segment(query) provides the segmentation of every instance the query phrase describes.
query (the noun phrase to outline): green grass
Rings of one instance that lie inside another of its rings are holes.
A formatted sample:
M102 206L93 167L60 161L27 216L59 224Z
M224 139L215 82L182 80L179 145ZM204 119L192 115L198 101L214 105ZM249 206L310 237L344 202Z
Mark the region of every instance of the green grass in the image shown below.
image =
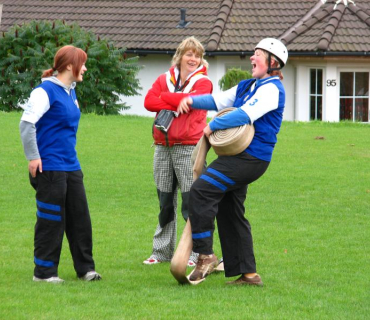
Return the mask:
M34 192L28 182L27 162L24 157L18 130L20 113L0 113L0 302L0 319L219 319L368 319L370 310L370 129L368 125L348 123L302 123L284 122L270 168L262 178L250 186L246 204L247 216L252 224L258 270L265 284L264 288L246 287L226 287L224 275L212 275L203 283L197 286L179 286L169 273L169 264L146 266L141 262L151 254L152 238L157 222L158 206L152 172L153 152L151 134L152 118L129 116L105 116L83 115L78 134L78 154L85 176L85 183L93 223L94 253L97 269L103 276L103 282L85 283L76 279L66 239L63 247L59 275L67 281L61 285L32 282L33 266L33 231L35 220L35 207ZM215 254L221 256L219 243L216 239ZM179 238L184 224L179 219ZM211 152L209 160L215 156Z

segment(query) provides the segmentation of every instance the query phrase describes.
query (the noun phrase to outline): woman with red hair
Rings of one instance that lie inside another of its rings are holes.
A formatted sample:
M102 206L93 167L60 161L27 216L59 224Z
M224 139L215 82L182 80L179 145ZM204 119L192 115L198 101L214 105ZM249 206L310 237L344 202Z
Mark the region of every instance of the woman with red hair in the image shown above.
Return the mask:
M25 154L28 161L29 176L31 185L36 191L37 221L35 226L34 249L34 260L35 266L33 280L55 283L60 283L65 281L58 277L58 268L64 233L66 233L77 276L84 281L100 280L101 276L95 271L95 265L92 255L92 230L89 210L83 182L83 175L77 156L75 148L77 131L80 118L80 111L75 91L76 82L82 82L86 66L87 54L81 49L68 45L58 50L54 58L53 68L46 70L42 75L42 83L33 90L25 107L20 123L20 131Z

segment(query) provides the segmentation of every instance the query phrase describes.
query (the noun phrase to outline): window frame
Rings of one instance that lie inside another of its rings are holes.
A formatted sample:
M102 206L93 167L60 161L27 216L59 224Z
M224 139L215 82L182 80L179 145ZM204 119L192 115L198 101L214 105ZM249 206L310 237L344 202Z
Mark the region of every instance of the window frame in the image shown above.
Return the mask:
M339 70L339 90L338 94L339 114L339 121L343 121L347 120L345 118L341 118L341 99L351 99L352 101L352 111L351 109L352 114L351 119L348 119L349 121L366 123L370 122L370 70ZM356 73L367 73L368 75L368 87L367 96L356 96L355 92L356 90ZM367 112L368 116L367 117L367 121L364 121L356 120L356 99L367 99L368 101ZM352 73L353 77L352 90L352 95L348 96L349 95L342 96L341 93L342 77L341 79L342 73Z
M318 67L310 67L309 70L309 117L310 121L322 121L323 117L324 92L324 68ZM311 75L311 71L315 71L315 92L311 94L312 79ZM318 77L318 73L319 69L321 72L321 83L322 85L321 90L321 94L318 93L318 82L320 81L317 81ZM311 101L312 97L315 101L315 112L314 119L312 116L311 111ZM319 120L318 117L318 98L321 98L321 117Z

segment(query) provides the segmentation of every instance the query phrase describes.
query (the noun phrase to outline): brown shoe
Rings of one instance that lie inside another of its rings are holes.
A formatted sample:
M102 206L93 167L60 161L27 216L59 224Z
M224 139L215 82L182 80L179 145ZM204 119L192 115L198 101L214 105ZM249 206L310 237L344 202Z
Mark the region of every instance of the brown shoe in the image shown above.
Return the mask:
M232 285L250 285L263 286L263 283L260 276L257 274L253 277L247 277L243 275L238 278L237 280L229 282L227 282L227 284Z
M198 260L195 269L190 273L189 278L190 281L197 281L203 279L207 276L214 271L215 267L218 265L218 261L217 257L213 254L209 255L199 254Z

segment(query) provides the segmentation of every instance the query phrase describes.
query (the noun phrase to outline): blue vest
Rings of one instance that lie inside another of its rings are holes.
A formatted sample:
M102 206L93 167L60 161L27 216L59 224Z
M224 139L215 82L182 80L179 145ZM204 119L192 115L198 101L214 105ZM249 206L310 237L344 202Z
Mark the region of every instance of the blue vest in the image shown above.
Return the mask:
M46 171L76 171L81 169L75 148L76 144L76 137L80 116L80 110L77 105L77 98L74 90L71 90L71 95L68 95L64 88L50 81L45 81L38 86L44 89L48 95L50 104L50 108L40 119L36 124L36 133L37 143L42 162L42 168Z
M272 83L276 85L279 90L279 95L278 108L267 113L258 119L253 123L255 130L255 134L251 143L245 151L251 155L259 159L270 162L271 160L274 147L277 141L277 135L280 129L283 117L283 113L285 105L285 91L281 82L278 78L272 80L268 78L265 79L257 80L253 90L250 89L246 90L254 79L245 80L240 82L237 88L236 97L233 107L239 108L249 100L253 101L252 98L256 91L262 86L268 83ZM247 97L246 101L243 100Z

